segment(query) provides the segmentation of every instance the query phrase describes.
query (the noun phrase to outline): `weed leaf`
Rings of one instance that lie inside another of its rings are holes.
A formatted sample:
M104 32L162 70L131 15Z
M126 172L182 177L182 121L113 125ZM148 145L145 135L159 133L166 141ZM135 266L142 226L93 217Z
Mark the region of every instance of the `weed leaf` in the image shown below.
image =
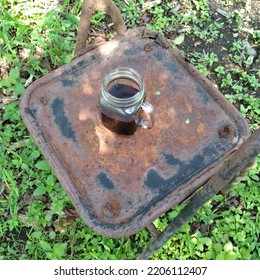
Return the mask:
M46 187L42 185L41 185L36 188L38 189L35 189L34 193L33 191L33 196L38 196L42 195L46 193Z
M180 35L173 40L173 42L175 45L179 45L182 44L185 38L184 34L182 34Z
M67 247L67 243L57 243L59 244L55 244L53 248L53 254L56 258L60 259L61 258L65 255Z
M34 166L38 169L44 171L50 172L50 170L51 170L49 165L47 161L43 160L41 161L40 161Z
M41 240L40 239L40 243L39 241L40 245L45 252L51 251L51 247L50 244L45 241Z

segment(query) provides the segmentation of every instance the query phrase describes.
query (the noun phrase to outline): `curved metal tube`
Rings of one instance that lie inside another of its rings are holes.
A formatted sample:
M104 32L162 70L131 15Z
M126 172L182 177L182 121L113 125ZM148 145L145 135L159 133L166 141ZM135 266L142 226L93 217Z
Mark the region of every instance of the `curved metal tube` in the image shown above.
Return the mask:
M118 9L114 3L110 0L84 0L83 3L81 15L80 20L78 27L78 32L74 54L74 56L78 56L78 53L82 51L86 46L86 42L88 38L89 34L90 26L90 22L92 15L95 11L103 11L110 15L115 25L116 31L118 35L123 35L126 31L126 27L124 22Z

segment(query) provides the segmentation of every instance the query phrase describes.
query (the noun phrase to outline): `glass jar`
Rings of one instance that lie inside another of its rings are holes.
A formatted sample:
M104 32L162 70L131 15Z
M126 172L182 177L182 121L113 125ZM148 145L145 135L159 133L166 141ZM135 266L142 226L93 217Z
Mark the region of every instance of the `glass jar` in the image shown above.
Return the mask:
M103 82L99 100L101 111L102 124L108 129L119 134L132 135L136 130L138 126L149 130L154 124L154 107L145 101L146 96L144 82L142 78L138 72L131 68L124 67L120 67L113 70L106 75Z

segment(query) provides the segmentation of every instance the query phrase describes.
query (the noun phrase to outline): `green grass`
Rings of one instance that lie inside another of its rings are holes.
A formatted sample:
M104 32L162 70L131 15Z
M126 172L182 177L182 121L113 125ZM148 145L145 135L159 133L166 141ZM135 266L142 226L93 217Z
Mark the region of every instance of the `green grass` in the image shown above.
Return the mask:
M66 211L73 208L69 199L22 122L19 110L19 99L28 85L49 72L69 62L72 58L80 12L81 2L65 0L63 4L51 6L53 1L9 1L3 0L0 4L0 181L0 259L134 259L142 248L148 245L152 240L146 229L128 238L112 239L100 236L87 227L80 218L70 219ZM246 42L259 51L260 31L252 18L240 12L245 1L217 1L219 6L230 11L229 17L216 21L209 1L203 0L182 1L181 7L177 13L170 13L179 1L153 1L115 0L129 29L144 24L149 28L163 32L198 69L212 81L241 112L249 122L252 132L260 125L259 91L259 57L251 61L250 52L246 47ZM258 162L245 178L227 196L217 195L202 208L191 221L187 224L151 258L155 259L259 259L260 253L259 239L260 229L259 181L260 163L258 157ZM109 38L116 34L106 26L111 20L103 13L97 12L92 20L92 26L97 33L105 29L105 35ZM177 206L154 222L158 230L163 230L170 220L174 218L183 206ZM229 42L224 41L228 33ZM236 4L237 10L231 9Z

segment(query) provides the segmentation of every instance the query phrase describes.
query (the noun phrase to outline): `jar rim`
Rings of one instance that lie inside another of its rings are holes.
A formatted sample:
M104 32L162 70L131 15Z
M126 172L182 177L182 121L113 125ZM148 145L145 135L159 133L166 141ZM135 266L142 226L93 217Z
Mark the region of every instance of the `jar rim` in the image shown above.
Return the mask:
M106 99L108 102L117 107L126 107L134 105L139 102L143 99L145 93L144 88L144 82L140 74L135 70L131 68L127 67L118 67L109 72L104 78L102 86L102 91L103 95ZM122 78L131 80L137 84L139 88L137 93L133 96L125 98L119 98L114 96L107 90L107 86L112 82L118 79L124 79Z

